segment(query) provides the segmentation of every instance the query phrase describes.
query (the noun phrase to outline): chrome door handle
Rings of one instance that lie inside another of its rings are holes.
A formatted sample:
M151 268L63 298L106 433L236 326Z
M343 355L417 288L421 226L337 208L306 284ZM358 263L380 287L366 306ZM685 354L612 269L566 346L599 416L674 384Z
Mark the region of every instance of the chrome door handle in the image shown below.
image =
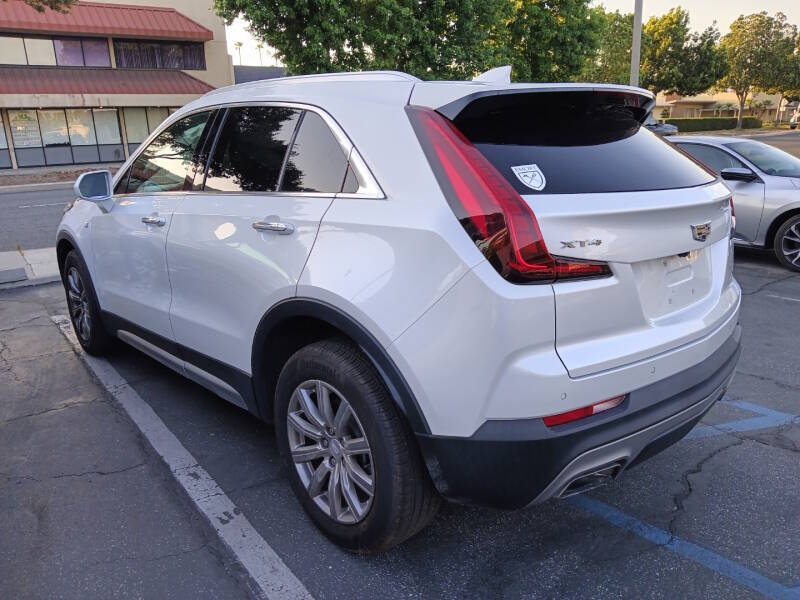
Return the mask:
M149 216L145 216L141 218L142 222L148 225L163 226L166 224L166 218L154 215Z
M271 221L258 221L251 224L253 228L258 231L270 231L285 235L291 234L295 229L294 225L287 223Z

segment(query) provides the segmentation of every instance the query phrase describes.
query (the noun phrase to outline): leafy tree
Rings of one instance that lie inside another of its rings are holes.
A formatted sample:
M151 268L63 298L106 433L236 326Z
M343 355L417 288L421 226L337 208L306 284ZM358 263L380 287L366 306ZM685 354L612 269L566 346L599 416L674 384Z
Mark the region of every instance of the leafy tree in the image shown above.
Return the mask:
M711 26L701 33L691 33L689 27L689 13L678 6L658 17L651 17L643 28L641 76L643 86L656 93L660 92L675 93L685 96L695 95L708 89L725 73L724 57L717 47L720 35L715 26Z
M68 12L70 8L77 0L24 0L24 2L39 12L44 12L46 8L61 12Z
M746 15L742 15L731 24L730 32L722 38L720 45L725 54L729 69L729 73L718 82L719 88L731 88L736 95L739 103L738 128L742 127L742 114L748 96L754 91L772 89L780 78L780 74L787 59L786 48L786 38L796 39L796 29L786 22L785 14L779 13L773 18L765 12Z
M795 27L793 32L794 40L790 41L788 29L786 37L778 41L776 48L776 53L783 56L778 61L774 75L774 81L766 88L767 93L775 94L779 96L775 120L779 120L782 105L784 99L791 101L800 100L800 38Z
M292 74L375 69L399 69L424 78L450 77L469 78L479 72L501 64L506 52L501 41L512 8L508 0L430 0L422 3L412 0L361 0L346 2L339 0L214 0L215 11L228 22L241 15L250 22L250 31L273 48Z
M633 26L633 17L631 13L623 14L618 11L608 12L601 6L594 9L595 14L594 18L598 25L597 46L596 52L588 57L579 78L585 81L623 84L628 83L630 72L632 30Z
M591 0L517 0L513 5L513 11L507 28L508 36L507 46L515 79L523 81L564 81L574 78L585 65L588 57L595 54L603 22L600 14L589 6Z

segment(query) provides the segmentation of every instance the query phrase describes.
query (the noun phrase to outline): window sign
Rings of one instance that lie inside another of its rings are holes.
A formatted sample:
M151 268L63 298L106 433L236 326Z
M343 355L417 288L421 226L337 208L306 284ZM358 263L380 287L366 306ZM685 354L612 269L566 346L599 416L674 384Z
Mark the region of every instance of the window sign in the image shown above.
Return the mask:
M116 109L93 109L97 139L99 144L121 144L121 137Z
M70 143L75 146L93 145L97 143L91 109L67 109L66 113L69 131Z
M30 110L9 110L8 113L12 133L12 137L15 148L28 148L41 147L42 143L40 135L36 111Z

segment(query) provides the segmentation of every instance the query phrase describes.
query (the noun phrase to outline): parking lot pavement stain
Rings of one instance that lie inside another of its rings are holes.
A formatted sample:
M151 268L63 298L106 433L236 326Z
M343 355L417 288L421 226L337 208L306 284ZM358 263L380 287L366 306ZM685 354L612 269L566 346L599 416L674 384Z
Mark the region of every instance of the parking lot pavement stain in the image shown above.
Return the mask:
M719 574L769 598L780 600L797 600L800 589L783 585L741 564L724 557L708 549L678 537L666 531L648 524L612 506L588 496L576 496L568 500L580 508L598 516L612 524L651 542L667 550L704 566Z
M777 427L800 422L800 416L793 415L770 409L755 403L745 401L724 399L724 401L749 412L761 415L761 416L712 425L698 425L683 439L700 439L715 436Z

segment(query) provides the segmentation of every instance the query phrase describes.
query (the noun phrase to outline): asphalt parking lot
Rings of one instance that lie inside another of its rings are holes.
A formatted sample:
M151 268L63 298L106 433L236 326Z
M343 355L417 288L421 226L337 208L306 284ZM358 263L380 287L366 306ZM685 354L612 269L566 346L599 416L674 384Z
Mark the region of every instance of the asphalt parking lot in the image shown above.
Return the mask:
M587 598L800 598L800 366L796 350L800 332L800 276L779 268L770 254L737 250L735 273L744 290L742 317L744 348L738 373L727 395L686 439L631 471L614 485L574 499L550 502L522 512L505 512L445 505L430 527L398 549L378 557L359 557L339 550L319 534L300 509L279 466L272 429L133 350L122 349L109 362L207 472L302 585L316 598ZM0 598L69 598L114 597L232 598L258 595L249 578L112 397L92 375L49 317L65 313L62 288L54 284L0 292L0 380L4 392L0 409L0 589Z

